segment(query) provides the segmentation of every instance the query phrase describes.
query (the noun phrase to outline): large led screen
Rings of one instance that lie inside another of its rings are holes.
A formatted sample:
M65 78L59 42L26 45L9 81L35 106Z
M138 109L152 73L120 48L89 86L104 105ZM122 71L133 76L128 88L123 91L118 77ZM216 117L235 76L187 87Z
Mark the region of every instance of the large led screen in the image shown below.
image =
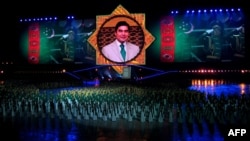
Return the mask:
M32 64L51 64L84 63L88 62L95 63L95 50L88 44L87 40L95 28L95 19L88 19L84 20L82 19L78 20L72 19L63 20L49 19L42 20L36 19L38 21L27 22L23 22L20 27L21 31L20 42L20 50L22 53L22 60L26 60L27 63Z
M239 62L246 61L248 54L245 45L245 16L243 12L237 9L213 9L211 10L193 10L182 12L157 15L152 19L147 18L147 13L142 13L138 15L134 14L119 15L105 15L104 18L99 15L90 19L81 18L73 19L31 19L19 23L20 32L20 50L23 62L30 64L75 64L90 63L100 65L107 65L122 64L118 61L114 61L104 54L102 50L106 43L111 43L115 36L114 32L115 26L119 20L127 21L131 25L132 29L130 41L141 48L132 58L125 62L125 64L140 65L145 65L148 63L155 64L159 63L163 64L172 63L209 62L213 61L218 62ZM141 21L137 19L144 19Z
M245 38L245 26L244 22L245 18L242 12L238 9L213 9L209 10L204 10L188 11L183 15L176 15L174 20L175 28L175 62L208 62L212 61L221 62L230 62L243 61L246 59ZM168 17L164 19L164 20L168 20Z

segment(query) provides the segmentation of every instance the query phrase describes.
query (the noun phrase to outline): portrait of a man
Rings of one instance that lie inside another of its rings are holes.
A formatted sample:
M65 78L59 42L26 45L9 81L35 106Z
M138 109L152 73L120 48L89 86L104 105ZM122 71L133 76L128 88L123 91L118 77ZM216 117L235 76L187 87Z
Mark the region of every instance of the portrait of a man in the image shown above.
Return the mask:
M96 65L112 65L115 70L121 74L123 69L124 65L146 65L146 50L151 44L155 38L148 31L145 27L145 13L129 13L123 6L119 5L111 14L107 15L100 15L96 17L96 29L93 33L88 39L88 41L92 47L96 50Z
M140 51L140 47L128 41L130 33L130 25L125 21L120 21L116 24L114 33L115 37L115 40L112 42L103 47L101 51L104 56L108 59L114 62L120 63L129 61L136 57L139 53Z

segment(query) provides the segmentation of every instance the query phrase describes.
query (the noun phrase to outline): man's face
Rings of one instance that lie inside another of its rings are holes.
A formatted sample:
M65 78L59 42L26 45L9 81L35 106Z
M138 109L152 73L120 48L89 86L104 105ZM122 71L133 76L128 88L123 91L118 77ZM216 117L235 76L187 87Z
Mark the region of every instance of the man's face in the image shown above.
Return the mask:
M128 40L129 36L129 30L127 26L122 26L118 27L118 28L115 33L116 39L121 42L124 42Z

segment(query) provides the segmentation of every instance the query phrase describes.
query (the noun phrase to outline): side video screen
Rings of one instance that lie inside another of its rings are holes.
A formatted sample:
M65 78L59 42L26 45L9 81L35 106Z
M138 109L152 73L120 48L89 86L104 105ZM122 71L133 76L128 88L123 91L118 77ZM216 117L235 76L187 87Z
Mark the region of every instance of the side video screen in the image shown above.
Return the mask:
M246 61L246 57L247 55L245 47L245 17L242 11L234 10L219 10L214 9L209 11L188 11L183 15L178 15L174 16L175 28L175 58L174 62L209 62L213 61L220 62L229 62Z
M87 39L91 35L95 28L95 19L77 20L72 19L70 20L46 20L34 22L24 22L20 24L21 35L20 36L20 51L22 54L22 60L27 63L32 64L66 64L71 63L69 64L76 63L95 63L95 50L88 44Z

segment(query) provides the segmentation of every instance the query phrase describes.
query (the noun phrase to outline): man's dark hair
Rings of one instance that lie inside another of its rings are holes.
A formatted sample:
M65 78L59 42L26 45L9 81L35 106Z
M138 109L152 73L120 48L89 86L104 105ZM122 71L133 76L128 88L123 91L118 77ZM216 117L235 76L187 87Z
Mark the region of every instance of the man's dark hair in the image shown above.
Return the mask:
M125 21L120 21L116 24L115 29L116 32L117 30L120 26L127 26L130 31L130 25Z

